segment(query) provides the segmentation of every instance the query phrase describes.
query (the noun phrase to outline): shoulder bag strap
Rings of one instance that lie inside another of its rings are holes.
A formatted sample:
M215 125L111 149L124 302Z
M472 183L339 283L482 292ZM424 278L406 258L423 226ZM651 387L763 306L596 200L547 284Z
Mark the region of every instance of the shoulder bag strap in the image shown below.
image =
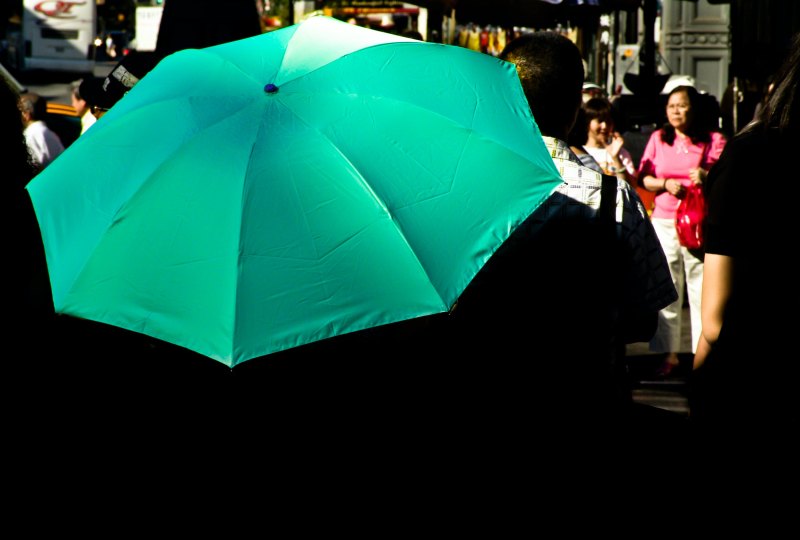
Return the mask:
M616 235L615 229L616 225L615 215L616 205L617 178L613 176L602 174L601 201L599 211L599 216L602 223L612 231L614 239Z
M600 272L604 277L603 287L613 296L620 294L619 282L621 266L620 262L621 250L616 231L616 214L617 180L616 176L602 174L602 178L600 207L598 211L598 223L602 232L601 237L606 248L608 256L605 268L605 273ZM625 376L626 365L624 360L625 352L625 341L618 333L621 322L618 318L614 324L617 335L613 338L615 351L613 369L622 380ZM617 313L613 316L617 317L621 314Z

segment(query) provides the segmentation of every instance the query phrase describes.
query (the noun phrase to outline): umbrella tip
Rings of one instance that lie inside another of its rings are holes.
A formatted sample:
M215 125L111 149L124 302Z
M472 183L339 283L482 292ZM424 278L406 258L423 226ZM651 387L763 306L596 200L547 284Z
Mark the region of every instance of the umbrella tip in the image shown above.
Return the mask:
M269 83L264 87L264 91L267 93L275 93L278 91L278 87L275 85L271 83Z

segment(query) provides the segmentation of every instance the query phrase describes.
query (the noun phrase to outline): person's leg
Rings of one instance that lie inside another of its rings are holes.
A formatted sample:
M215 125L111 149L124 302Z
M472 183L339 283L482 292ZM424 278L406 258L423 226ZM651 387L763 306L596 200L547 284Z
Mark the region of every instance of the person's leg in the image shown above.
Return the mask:
M667 376L679 363L678 352L680 348L680 343L685 282L683 260L681 252L681 247L678 241L674 220L654 218L652 222L666 257L674 285L678 294L677 300L659 312L659 321L657 330L649 344L651 352L666 353L664 361L656 374Z
M680 333L682 309L684 293L684 279L683 260L681 256L681 248L678 242L673 219L652 219L654 228L666 256L672 279L678 294L677 300L660 311L658 328L650 343L651 352L666 353L678 352L680 344Z
M683 250L683 257L686 276L687 290L690 312L692 353L696 352L698 342L702 331L701 318L701 301L703 270L703 260L697 257L684 247Z

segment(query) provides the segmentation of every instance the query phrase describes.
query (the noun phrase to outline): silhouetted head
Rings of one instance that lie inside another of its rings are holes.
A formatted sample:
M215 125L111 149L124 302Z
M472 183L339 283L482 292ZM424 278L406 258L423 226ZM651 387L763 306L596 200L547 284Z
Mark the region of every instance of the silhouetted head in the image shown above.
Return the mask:
M523 35L511 41L501 53L500 58L515 64L522 86L535 120L542 134L566 140L575 120L582 102L582 90L584 78L583 60L580 51L576 45L566 37L556 32L542 31Z

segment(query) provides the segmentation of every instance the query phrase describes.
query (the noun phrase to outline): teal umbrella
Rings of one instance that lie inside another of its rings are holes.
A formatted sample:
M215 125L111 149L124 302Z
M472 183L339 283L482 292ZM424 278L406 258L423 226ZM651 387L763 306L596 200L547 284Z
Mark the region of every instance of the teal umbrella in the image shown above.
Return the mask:
M534 122L513 65L465 48L415 41L321 16L281 30L204 49L181 51L165 58L101 119L27 186L42 233L56 312L130 329L195 351L232 367L246 360L345 333L447 311L489 257L561 181Z

